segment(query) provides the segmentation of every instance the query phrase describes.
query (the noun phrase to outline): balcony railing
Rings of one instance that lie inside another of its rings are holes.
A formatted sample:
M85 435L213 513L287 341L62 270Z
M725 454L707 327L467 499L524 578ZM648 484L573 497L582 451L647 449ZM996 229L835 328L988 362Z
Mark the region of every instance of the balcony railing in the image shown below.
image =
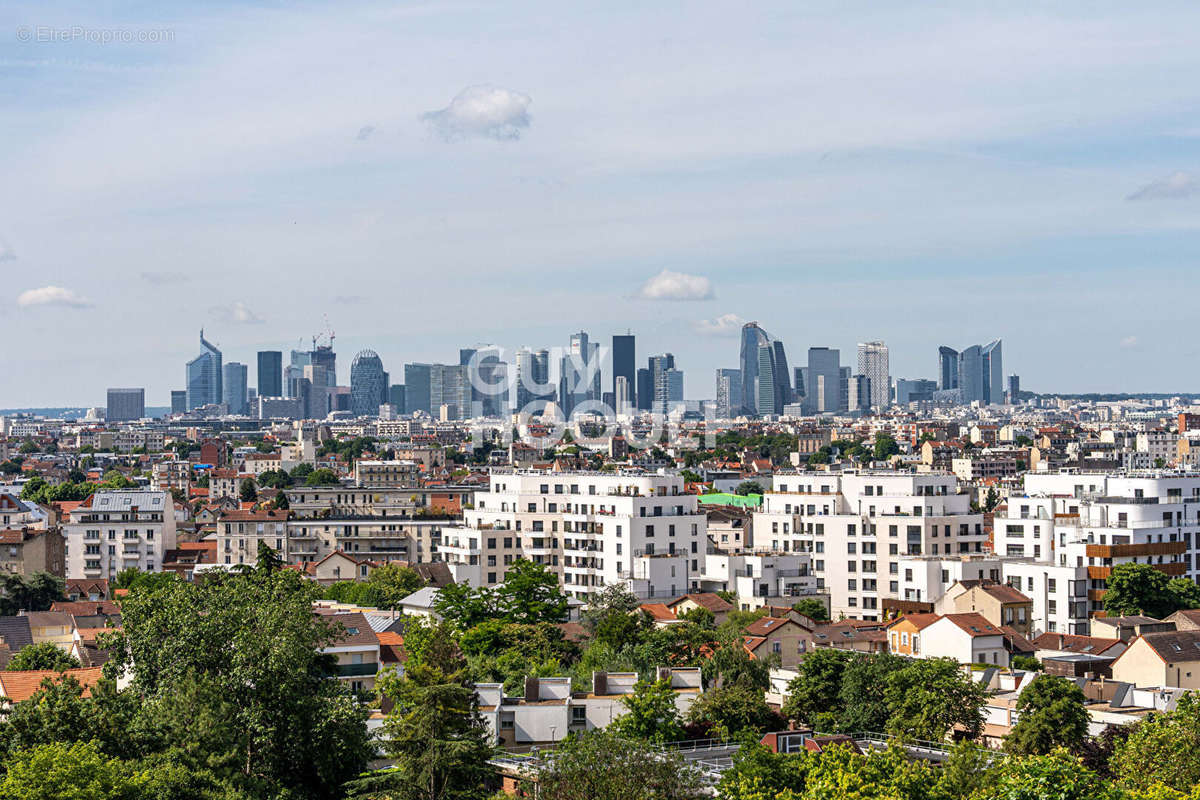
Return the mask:
M368 662L359 664L339 664L337 668L337 673L339 677L356 677L374 675L378 672L379 664L376 662Z

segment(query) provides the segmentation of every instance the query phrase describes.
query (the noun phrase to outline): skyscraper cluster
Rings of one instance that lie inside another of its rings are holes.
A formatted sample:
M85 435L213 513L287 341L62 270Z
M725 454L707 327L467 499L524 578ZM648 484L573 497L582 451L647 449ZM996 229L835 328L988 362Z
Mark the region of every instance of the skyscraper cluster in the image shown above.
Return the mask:
M282 350L257 352L257 389L250 386L247 364L222 361L222 353L201 331L201 354L187 363L187 389L172 393L173 414L211 407L229 414L267 417L322 418L335 411L361 417L422 413L447 422L480 417L501 418L518 411L538 415L552 408L565 420L577 413L630 414L641 412L670 413L685 406L684 376L673 353L652 354L638 367L635 335L615 334L608 350L583 330L570 335L563 346L546 348L521 347L511 354L493 343L459 349L457 363L405 363L403 383L393 383L378 353L361 350L351 364L349 386L338 386L332 331L325 342L314 336L311 349L292 351L285 367ZM937 379L891 379L889 346L878 340L858 343L856 369L842 365L838 348L809 346L804 365L790 368L784 344L753 321L741 327L738 367L717 369L713 409L718 417L857 414L915 402L994 405L1020 399L1019 378L1003 375L1001 340L962 349L939 347ZM120 416L133 407L114 394L114 411Z

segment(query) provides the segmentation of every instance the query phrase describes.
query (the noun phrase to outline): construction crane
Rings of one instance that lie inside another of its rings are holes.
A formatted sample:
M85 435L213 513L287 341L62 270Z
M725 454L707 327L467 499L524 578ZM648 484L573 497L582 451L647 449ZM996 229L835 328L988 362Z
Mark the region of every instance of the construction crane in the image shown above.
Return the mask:
M328 347L332 349L335 337L335 333L332 328L329 321L328 315L324 313L323 317L325 324L325 334L328 340ZM314 352L318 348L319 340L322 334L323 333L317 333L312 338Z

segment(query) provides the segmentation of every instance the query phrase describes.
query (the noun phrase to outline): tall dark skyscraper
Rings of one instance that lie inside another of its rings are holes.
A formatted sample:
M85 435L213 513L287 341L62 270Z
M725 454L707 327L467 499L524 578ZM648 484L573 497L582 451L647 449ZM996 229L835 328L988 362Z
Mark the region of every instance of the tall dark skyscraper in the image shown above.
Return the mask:
M636 361L635 336L630 334L624 335L613 335L612 340L612 370L613 376L612 391L615 398L617 394L617 377L625 377L631 394L636 393ZM631 397L632 401L637 397Z
M257 391L259 397L284 397L282 370L282 351L258 351L257 356Z
M743 326L742 332L739 365L742 372L742 397L740 413L752 416L764 414L781 414L785 404L792 402L793 396L786 356L783 343L774 339L754 321Z
M654 377L650 368L640 368L637 370L636 387L636 408L640 411L648 411L653 407L654 393Z
M946 346L940 346L938 352L938 389L943 390L957 389L959 385L959 354L957 350Z
M144 388L108 388L107 393L106 421L111 422L129 421L142 419L145 415Z
M351 410L355 417L371 417L378 416L379 406L388 401L389 382L380 357L372 350L363 350L357 354L351 365L350 377L351 385Z
M203 329L200 330L200 340L203 353L187 363L186 371L187 379L187 405L189 410L210 404L220 404L223 399L223 368L221 351L205 339Z
M508 409L508 395L507 378L509 365L500 359L501 349L495 345L480 345L473 348L461 348L459 365L468 367L468 374L471 386L472 404L476 406L472 413L480 413L484 416L491 417L501 416Z
M406 413L412 413L416 411L423 411L430 414L432 401L431 390L431 377L432 365L419 363L405 364Z

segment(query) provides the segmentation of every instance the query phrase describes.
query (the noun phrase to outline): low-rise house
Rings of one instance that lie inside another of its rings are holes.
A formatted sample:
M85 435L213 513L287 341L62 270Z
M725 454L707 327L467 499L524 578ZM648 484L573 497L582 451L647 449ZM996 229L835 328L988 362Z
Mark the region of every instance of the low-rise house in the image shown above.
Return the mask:
M1149 633L1135 638L1111 665L1113 679L1142 687L1177 687L1185 689L1200 689L1200 630Z
M923 630L941 618L940 614L932 613L917 613L902 616L887 626L888 651L893 654L915 657L923 657L920 638Z
M0 695L11 703L23 702L33 696L41 687L42 681L48 678L57 682L62 680L64 676L70 676L80 683L83 688L83 696L88 697L93 687L98 683L102 676L103 669L99 667L70 669L62 672L44 670L0 671Z
M0 530L0 572L4 572L29 576L36 572L47 572L62 578L65 574L65 543L60 528L42 529L23 527L19 529Z
M431 586L426 586L407 596L401 600L399 604L400 610L406 614L424 616L435 620L441 618L436 609L439 592L438 588Z
M1176 625L1172 622L1142 615L1112 617L1093 617L1090 622L1090 635L1094 637L1119 639L1127 643L1138 636L1148 633L1164 632L1176 629Z
M628 711L623 699L633 694L638 681L637 673L616 673L594 672L591 691L573 693L569 677L526 677L522 697L504 697L502 684L477 684L475 688L480 712L492 735L493 744L507 748L550 744L563 740L569 733L604 728ZM658 680L668 680L676 697L676 708L683 716L702 691L700 669L658 667Z
M888 651L888 645L884 622L874 621L852 620L849 619L816 627L813 631L813 643L815 647L826 647L863 653L884 653Z
M1119 639L1052 633L1047 632L1032 640L1037 649L1036 657L1040 660L1046 657L1076 654L1101 655L1114 658L1124 652L1126 644Z
M779 617L767 616L759 618L747 626L744 638L744 646L752 657L761 659L774 656L779 658L779 666L786 669L797 666L814 646L813 625L807 618L797 614L793 617Z
M356 692L373 692L381 661L381 651L379 639L362 612L345 612L317 609L317 613L342 625L343 631L339 637L323 648L321 652L335 656L337 665L337 677L348 684Z
M107 579L66 579L65 594L68 600L84 600L95 601L108 599L109 593L109 585Z
M371 560L354 557L342 551L335 551L318 561L303 565L307 574L320 583L329 584L339 581L354 580L361 581L366 580L378 564Z
M42 612L22 612L21 616L28 620L32 637L33 643L38 644L49 642L66 651L70 650L74 640L74 626L71 614L65 612L46 611Z
M1025 636L1031 635L1033 600L1012 586L987 579L956 581L935 604L935 611L941 614L964 613L978 613L995 627L1008 626Z
M1009 653L1005 647L1003 632L978 613L956 613L945 615L922 630L921 639L922 657L929 658L945 657L952 658L963 664L985 664L1008 667L1009 663Z
M1184 609L1176 612L1165 618L1164 622L1174 625L1175 629L1180 631L1189 630L1200 630L1200 609Z
M683 616L686 612L699 608L704 608L713 613L715 618L715 622L718 626L727 618L729 613L734 607L718 595L710 592L686 594L665 604L678 616Z
M676 624L681 621L672 610L662 603L642 603L639 608L643 612L649 617L655 627L661 628Z

